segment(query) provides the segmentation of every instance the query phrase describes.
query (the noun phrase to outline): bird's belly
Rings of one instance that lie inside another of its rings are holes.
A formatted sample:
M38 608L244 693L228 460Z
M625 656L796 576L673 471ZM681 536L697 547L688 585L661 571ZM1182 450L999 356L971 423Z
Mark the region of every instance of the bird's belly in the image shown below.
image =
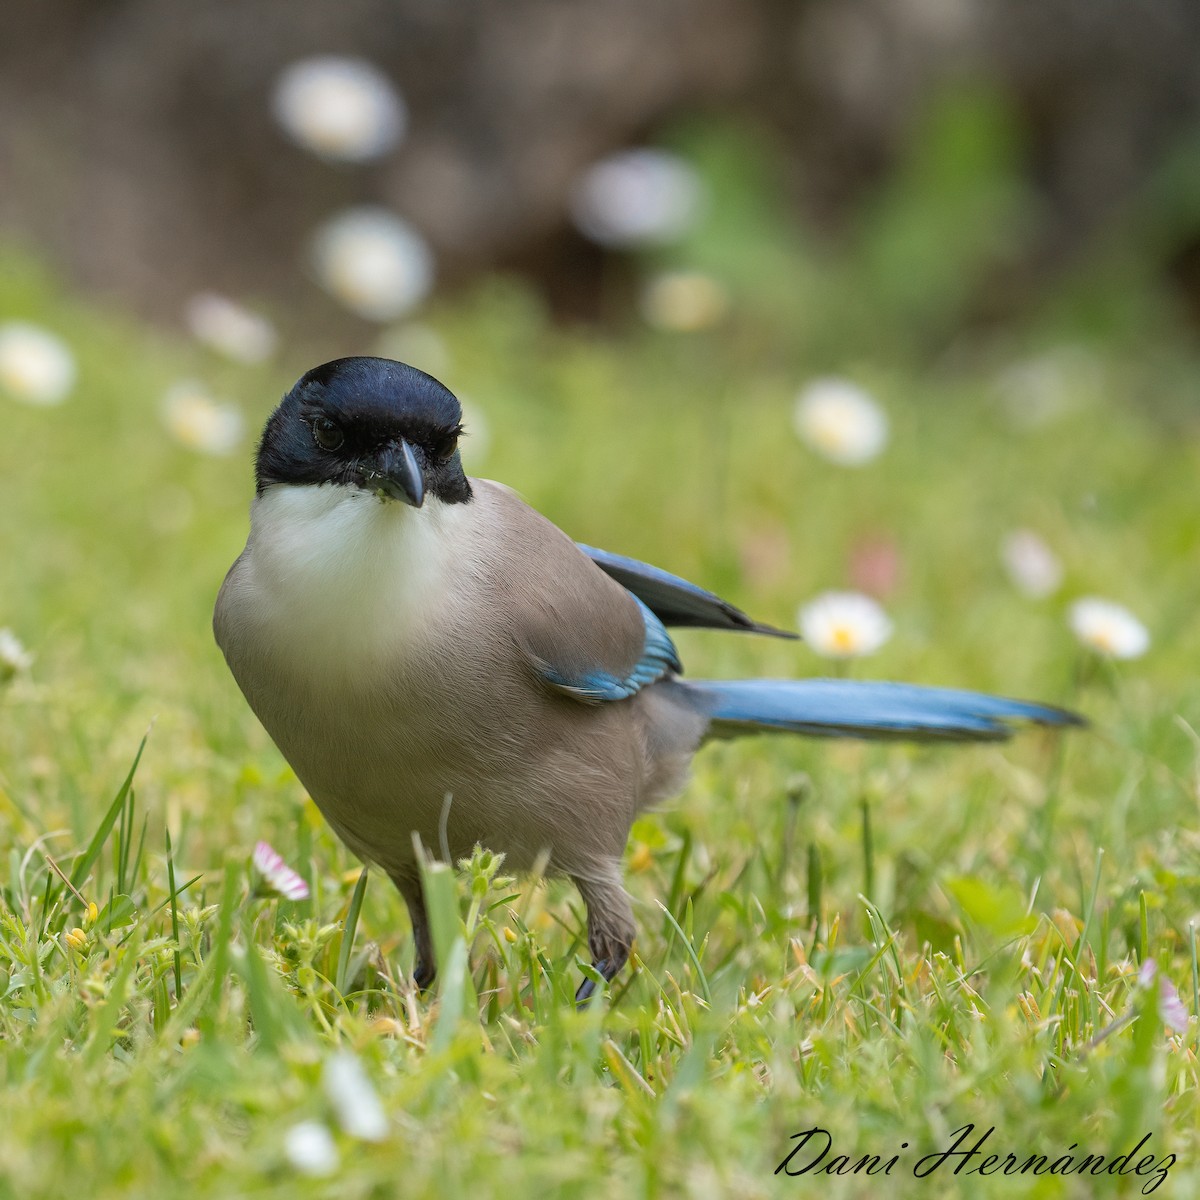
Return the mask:
M252 708L334 830L360 856L395 874L410 870L416 856L414 836L433 857L460 860L478 843L505 855L507 868L521 871L543 862L552 870L571 872L597 856L620 855L638 801L646 769L627 705L589 707L524 688L496 689L488 681L508 677L503 670L479 673L471 696L441 685L452 672L426 661L411 671L395 666L370 685L359 679L342 687L327 678L264 685L230 662Z

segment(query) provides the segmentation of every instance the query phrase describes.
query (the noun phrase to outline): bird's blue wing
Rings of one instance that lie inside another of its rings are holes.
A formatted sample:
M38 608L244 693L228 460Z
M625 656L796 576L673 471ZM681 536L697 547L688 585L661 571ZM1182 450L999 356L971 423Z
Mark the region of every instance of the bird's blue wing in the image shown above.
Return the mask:
M785 638L797 638L796 634L780 630L755 621L743 612L714 594L680 577L648 564L580 543L575 543L593 562L645 604L665 625L710 628L757 633Z
M635 596L646 628L642 656L628 672L619 673L599 667L588 670L568 673L541 658L536 663L537 672L553 689L576 700L588 703L601 703L625 699L669 673L680 673L682 669L676 650L662 623L646 604Z

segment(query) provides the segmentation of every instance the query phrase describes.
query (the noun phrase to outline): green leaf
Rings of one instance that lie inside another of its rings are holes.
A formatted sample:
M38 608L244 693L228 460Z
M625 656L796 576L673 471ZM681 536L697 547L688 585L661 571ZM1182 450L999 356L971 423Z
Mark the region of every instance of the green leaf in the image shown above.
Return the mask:
M1036 927L1037 921L1028 911L1027 898L1017 888L988 883L976 877L959 877L946 881L944 886L970 921L997 937L1010 938L1029 933Z

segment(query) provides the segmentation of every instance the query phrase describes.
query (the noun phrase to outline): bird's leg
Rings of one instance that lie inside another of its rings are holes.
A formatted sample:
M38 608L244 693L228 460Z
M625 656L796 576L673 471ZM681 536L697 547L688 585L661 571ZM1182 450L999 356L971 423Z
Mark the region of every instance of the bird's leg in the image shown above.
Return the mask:
M432 937L420 880L416 875L394 873L391 877L407 906L412 927L415 949L413 979L418 989L423 992L431 985L436 975L436 964L433 951Z
M589 948L594 968L605 981L610 981L621 969L628 959L636 931L631 902L622 885L619 863L613 862L604 873L586 876L571 875L587 908ZM596 990L594 981L586 978L577 989L576 1002L580 1005L586 1004Z

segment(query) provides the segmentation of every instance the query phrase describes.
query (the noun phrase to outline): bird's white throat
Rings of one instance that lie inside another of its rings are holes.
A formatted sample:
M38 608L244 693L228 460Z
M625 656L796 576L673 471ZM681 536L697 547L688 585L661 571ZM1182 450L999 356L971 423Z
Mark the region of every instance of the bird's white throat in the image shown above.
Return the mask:
M250 558L253 564L245 597L278 652L295 656L308 667L322 671L359 671L404 651L446 610L453 590L455 569L470 558L471 504L448 505L431 496L420 509L376 496L354 486L326 485L272 485L254 500L251 509Z

